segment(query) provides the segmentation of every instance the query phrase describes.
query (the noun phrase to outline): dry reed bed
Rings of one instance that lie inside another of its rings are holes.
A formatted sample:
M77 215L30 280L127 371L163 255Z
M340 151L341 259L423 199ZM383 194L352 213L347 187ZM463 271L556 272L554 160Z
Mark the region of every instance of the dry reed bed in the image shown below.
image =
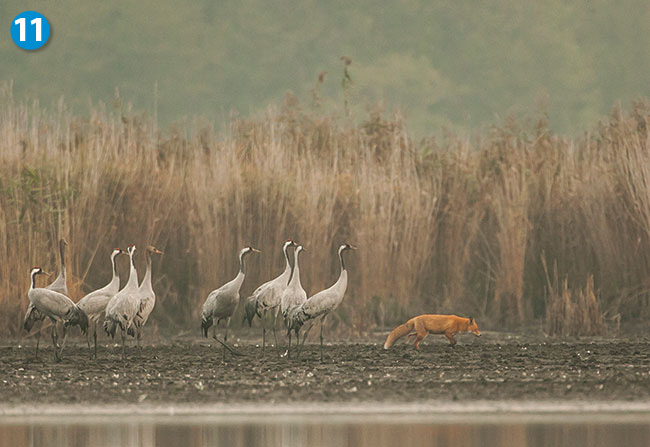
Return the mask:
M265 253L249 259L249 272L242 295L282 270L281 245L290 236L307 247L302 267L304 287L312 294L333 282L339 272L334 249L345 240L361 247L349 257L350 284L344 305L329 325L341 335L370 329L421 312L454 312L481 317L484 327L513 327L546 315L549 290L540 255L554 263L568 290L579 290L587 283L597 309L588 311L599 318L621 314L624 320L648 315L650 232L650 160L647 125L650 114L645 104L637 104L629 115L616 111L592 133L573 141L552 134L542 122L530 127L507 123L472 140L456 138L411 140L398 116L386 121L376 112L362 125L302 112L299 107L286 105L254 120L232 119L230 132L219 133L197 122L161 133L147 117L113 113L98 105L88 117L71 116L63 103L50 112L37 104L18 103L7 90L0 94L0 301L3 333L20 334L20 319L27 304L28 272L32 264L56 270L56 239L64 234L70 242L69 271L73 300L109 280L108 254L113 246L154 244L167 253L154 267L159 300L154 319L162 327L195 329L201 303L208 292L236 274L238 248L251 243Z

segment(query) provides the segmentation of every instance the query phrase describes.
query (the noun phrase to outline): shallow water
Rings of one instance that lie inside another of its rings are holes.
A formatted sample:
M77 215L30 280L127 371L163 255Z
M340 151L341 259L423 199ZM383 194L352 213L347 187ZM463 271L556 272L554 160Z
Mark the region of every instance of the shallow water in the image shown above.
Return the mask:
M334 415L200 416L125 416L33 417L5 418L0 421L0 447L41 446L227 446L231 447L270 446L362 446L374 447L407 445L422 446L510 446L525 447L548 446L617 446L633 447L650 445L650 417L649 413L635 414L608 414L599 413L587 415L574 414L538 415L487 415L483 414L443 415L385 415L366 417L355 415Z

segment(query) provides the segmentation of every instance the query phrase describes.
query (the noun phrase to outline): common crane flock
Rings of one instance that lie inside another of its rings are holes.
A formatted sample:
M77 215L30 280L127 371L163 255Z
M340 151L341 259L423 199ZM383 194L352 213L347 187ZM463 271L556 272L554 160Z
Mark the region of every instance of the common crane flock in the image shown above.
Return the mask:
M59 275L54 282L43 288L36 287L37 276L47 274L39 267L34 267L30 273L29 305L24 322L25 329L29 332L35 323L49 317L52 322L52 338L56 362L60 361L69 326L78 325L87 338L87 344L91 358L97 356L97 325L104 316L103 328L112 339L120 329L122 344L122 358L126 360L126 335L135 336L139 349L142 330L155 306L155 294L152 283L152 255L163 255L162 251L150 245L145 249L146 263L146 272L140 284L134 260L136 252L136 245L129 245L126 251L129 257L129 279L121 290L116 260L124 251L116 247L110 254L112 277L107 285L86 295L76 304L70 299L66 282L65 255L66 240L61 238L59 245L61 263ZM266 333L265 319L270 310L273 317L272 326L277 350L276 324L278 313L282 314L288 337L287 357L291 357L291 341L292 331L296 336L295 348L300 349L300 330L305 323L312 321L303 338L303 345L316 319L320 319L320 355L323 360L323 320L340 305L346 292L348 279L343 253L357 248L345 243L338 248L340 271L338 280L330 287L317 293L308 299L300 279L299 255L305 249L289 238L281 247L285 260L285 268L279 276L262 284L246 299L244 320L251 324L256 315L260 318L263 330L262 350L264 354ZM239 251L239 270L235 278L209 293L203 305L201 315L201 333L207 338L209 328L215 325L213 338L223 345L223 359L227 350L237 353L228 343L228 330L231 319L240 301L240 291L246 275L246 255L262 252L248 245ZM216 337L216 325L225 320L223 341ZM62 323L64 341L58 343L57 323ZM94 352L91 347L89 325L93 324ZM293 265L291 264L288 249L295 247ZM36 354L37 358L40 329L37 335Z

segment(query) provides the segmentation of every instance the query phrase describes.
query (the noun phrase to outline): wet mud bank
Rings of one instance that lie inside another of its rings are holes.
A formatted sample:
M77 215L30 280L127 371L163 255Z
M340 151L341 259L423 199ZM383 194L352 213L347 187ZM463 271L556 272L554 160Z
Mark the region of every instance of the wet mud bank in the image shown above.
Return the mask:
M562 342L545 340L492 342L463 338L453 350L443 341L431 341L418 352L401 343L386 351L379 340L375 343L337 343L325 347L324 362L320 361L318 345L307 345L299 359L279 357L273 348L267 348L265 357L260 347L245 341L238 344L243 356L227 355L223 362L221 346L214 342L187 340L145 346L142 353L130 346L128 361L121 361L119 346L102 345L97 359L89 359L88 352L81 340L70 340L61 363L54 363L52 347L46 347L36 360L32 344L0 346L0 401L5 405L82 404L99 406L125 403L143 405L251 403L277 404L332 402L408 403L432 401L629 401L633 402L650 401L650 340L611 340Z

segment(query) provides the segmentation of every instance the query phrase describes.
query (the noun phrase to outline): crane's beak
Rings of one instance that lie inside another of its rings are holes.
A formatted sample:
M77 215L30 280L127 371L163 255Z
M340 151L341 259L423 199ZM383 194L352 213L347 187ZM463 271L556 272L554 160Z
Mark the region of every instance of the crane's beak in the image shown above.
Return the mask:
M53 273L49 273L44 271L41 271L41 274L47 275L49 277L53 276Z
M252 247L252 251L256 253L260 253L260 254L263 252L257 249L253 248Z
M157 249L154 249L154 253L161 255L165 253L164 252Z
M355 246L349 245L349 248L353 250L357 250L359 249Z

